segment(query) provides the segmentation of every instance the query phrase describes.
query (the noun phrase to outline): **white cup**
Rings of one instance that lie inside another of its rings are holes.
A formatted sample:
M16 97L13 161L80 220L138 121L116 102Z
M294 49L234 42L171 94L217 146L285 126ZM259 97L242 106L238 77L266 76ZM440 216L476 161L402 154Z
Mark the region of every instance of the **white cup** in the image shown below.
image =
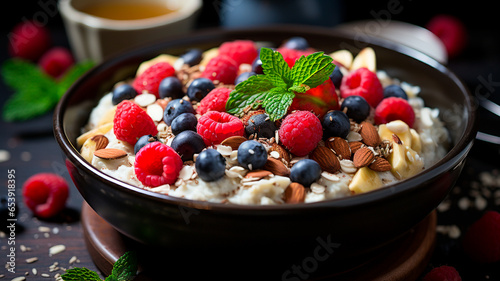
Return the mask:
M77 60L91 60L99 62L118 52L131 48L165 39L171 36L185 33L193 29L197 15L202 5L202 0L59 0L59 7L70 43ZM116 20L98 17L82 12L86 6L106 2L122 3L126 1L132 3L142 3L161 4L174 11L159 16L133 20Z

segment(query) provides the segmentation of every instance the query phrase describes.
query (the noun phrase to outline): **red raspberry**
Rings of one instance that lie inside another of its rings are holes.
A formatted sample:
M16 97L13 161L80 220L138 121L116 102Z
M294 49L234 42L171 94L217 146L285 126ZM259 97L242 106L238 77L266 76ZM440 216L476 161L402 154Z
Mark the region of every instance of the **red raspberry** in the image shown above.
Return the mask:
M239 65L243 63L252 64L255 59L258 55L258 51L256 46L254 42L250 40L238 40L230 42L226 42L220 45L219 50L219 55L226 55L233 59Z
M70 51L63 47L54 47L45 53L40 59L38 63L39 67L47 74L55 78L57 78L64 74L74 63L73 57Z
M314 51L313 49L303 50L290 49L288 48L281 47L276 50L283 56L283 57L291 69L294 65L296 60L300 58L302 56L306 56L313 53Z
M134 80L132 85L138 94L142 94L144 90L152 94L156 95L157 98L159 98L159 85L162 80L167 77L175 75L175 69L167 62L160 62L151 66L138 76Z
M414 122L415 118L415 114L413 109L406 99L395 97L390 97L382 100L376 108L375 113L374 119L376 124L384 124L396 120L401 120L407 124L408 126L413 127Z
M201 76L209 79L213 81L218 81L225 84L234 84L236 78L238 73L238 66L236 62L231 58L225 55L218 55L210 60L207 64L204 71L202 72Z
M54 216L64 209L69 193L68 185L65 179L58 175L50 173L40 173L29 177L23 185L22 192L24 202L28 208L32 211L34 215L43 218L50 218Z
M308 111L297 111L286 116L282 123L278 132L280 142L292 153L300 157L309 154L317 145L321 139L323 134L323 129L320 120L312 113Z
M462 281L462 280L459 274L454 267L444 265L433 269L428 273L424 276L423 281Z
M154 122L148 114L141 108L130 100L123 100L117 107L113 122L113 129L114 133L119 140L125 141L132 145L134 145L141 136L150 134L154 136L158 134L157 128Z
M464 250L470 258L478 262L485 263L494 263L500 261L500 213L493 211L488 211L477 221L471 225L471 226L464 236Z
M467 38L467 34L466 29L462 22L456 18L452 16L448 15L437 15L429 21L426 27L433 33L441 40L445 47L449 57L453 57L457 55L462 51L466 44Z
M23 21L15 26L12 31L8 34L9 42L9 54L14 57L22 58L33 61L37 61L44 52L50 47L51 43L49 31L41 24L35 21Z
M205 114L199 118L197 126L197 133L201 135L204 141L207 146L219 144L220 143L227 138L233 136L244 136L245 132L243 122L238 118L227 113L223 112L214 111L210 111Z
M173 184L177 180L179 173L183 166L183 162L181 158L174 149L160 142L152 142L143 147L136 155L135 159L134 170L138 180L142 182L146 186L154 187L166 184Z
M228 100L231 89L225 88L215 88L204 97L200 102L196 110L198 114L202 115L209 111L214 111L225 112L225 108L227 100Z
M375 108L384 97L383 92L383 87L380 82L376 74L366 68L360 68L356 70L351 72L342 79L340 89L341 97L345 98L349 96L356 95L363 97L371 106Z

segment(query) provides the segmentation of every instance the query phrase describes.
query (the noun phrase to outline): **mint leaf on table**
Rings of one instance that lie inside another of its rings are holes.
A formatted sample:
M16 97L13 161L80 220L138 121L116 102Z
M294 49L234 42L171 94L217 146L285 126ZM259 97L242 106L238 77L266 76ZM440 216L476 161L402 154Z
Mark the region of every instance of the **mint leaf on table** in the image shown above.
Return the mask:
M104 281L129 281L134 279L138 267L137 262L137 257L135 252L127 252L117 260L113 266L111 274ZM66 271L67 272L60 277L65 281L102 281L102 280L97 273L86 268L74 268Z
M75 268L65 271L67 272L60 277L65 281L102 281L98 274L95 272L86 268Z

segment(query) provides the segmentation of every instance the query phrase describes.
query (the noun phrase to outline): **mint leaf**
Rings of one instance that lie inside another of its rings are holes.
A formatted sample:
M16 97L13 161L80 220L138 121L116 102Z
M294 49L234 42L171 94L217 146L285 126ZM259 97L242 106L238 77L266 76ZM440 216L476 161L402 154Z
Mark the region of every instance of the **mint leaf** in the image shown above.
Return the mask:
M333 59L322 52L317 52L307 56L303 56L298 59L295 63L291 71L291 77L293 81L293 85L300 85L305 84L311 88L315 88L324 82L332 73L335 67L336 66L332 63Z
M260 105L261 105L270 89L274 88L273 84L266 76L262 75L256 75L250 77L246 80L237 85L235 89L230 94L230 96L226 104L226 112L236 115L241 115L244 109L248 107L255 109Z
M97 273L93 271L86 268L75 268L67 270L65 274L61 275L61 278L65 281L102 281L102 280Z
M268 48L261 48L260 54L260 58L262 62L263 71L266 76L271 82L275 87L281 87L283 88L291 86L292 82L290 75L290 68L284 59L282 55L278 52Z
M270 90L263 103L263 106L268 114L270 119L274 121L279 119L283 117L287 112L288 108L292 102L293 98L295 97L295 93L286 90L282 88L274 88Z
M111 275L110 275L113 279L110 280L123 281L127 281L133 279L137 271L137 257L135 252L127 252L119 258L115 263L113 267Z
M54 99L54 95L52 95L47 92L44 96L39 89L31 88L25 90L19 91L7 100L3 107L2 116L5 121L24 121L41 115L51 110L57 102L57 99Z
M41 71L38 66L30 62L14 58L5 61L2 65L2 76L4 81L8 86L17 91L41 87L45 90L56 87L56 83L52 78Z

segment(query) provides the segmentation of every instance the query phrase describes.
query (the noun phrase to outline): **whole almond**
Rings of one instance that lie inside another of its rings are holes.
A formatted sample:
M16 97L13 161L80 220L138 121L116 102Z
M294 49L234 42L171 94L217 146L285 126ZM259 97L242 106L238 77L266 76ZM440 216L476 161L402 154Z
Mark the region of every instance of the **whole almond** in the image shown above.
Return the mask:
M363 143L358 141L353 141L355 142L350 142L348 143L351 151L352 155L355 154L358 149L360 149L363 145Z
M359 132L362 138L362 140L366 145L370 146L375 147L379 145L381 141L378 133L376 128L370 123L365 121L364 121L360 124L360 128L361 127Z
M330 149L326 147L322 146L317 146L312 152L309 157L320 165L321 169L330 173L334 173L340 170L340 163L337 157L334 152Z
M379 172L383 172L391 170L391 165L386 159L379 157L375 157L375 160L369 166L369 168L375 171Z
M227 138L221 142L221 145L228 146L230 146L233 150L237 150L241 144L242 143L247 140L245 137L239 136L233 136Z
M290 171L288 167L280 160L270 157L268 157L268 159L262 169L270 172L275 175L284 176L288 176L290 175Z
M326 146L334 151L340 158L341 159L350 159L351 155L351 150L347 141L344 139L340 137L335 137L331 138L327 141L325 143Z
M245 178L256 178L261 179L267 176L271 175L273 174L269 171L265 170L255 170L248 172L245 176Z
M107 137L101 134L99 134L94 136L90 139L96 143L95 148L96 151L102 149L106 148L106 147L109 143L109 141Z
M358 149L354 155L353 158L353 162L355 167L358 168L364 167L370 165L373 161L375 157L375 156L372 150L366 147L361 147L363 148Z
M291 160L290 153L282 146L274 142L268 150L268 154L272 157L277 159L281 159L287 166L289 165ZM278 156L278 158L277 158L273 156ZM274 154L278 153L277 154L277 155ZM275 153L272 152L277 152Z
M284 196L284 201L291 204L304 202L306 193L305 187L299 183L293 182L285 189Z
M122 158L127 156L127 154L125 151L118 149L110 148L106 148L104 149L96 150L94 153L95 156L106 160L112 160Z

